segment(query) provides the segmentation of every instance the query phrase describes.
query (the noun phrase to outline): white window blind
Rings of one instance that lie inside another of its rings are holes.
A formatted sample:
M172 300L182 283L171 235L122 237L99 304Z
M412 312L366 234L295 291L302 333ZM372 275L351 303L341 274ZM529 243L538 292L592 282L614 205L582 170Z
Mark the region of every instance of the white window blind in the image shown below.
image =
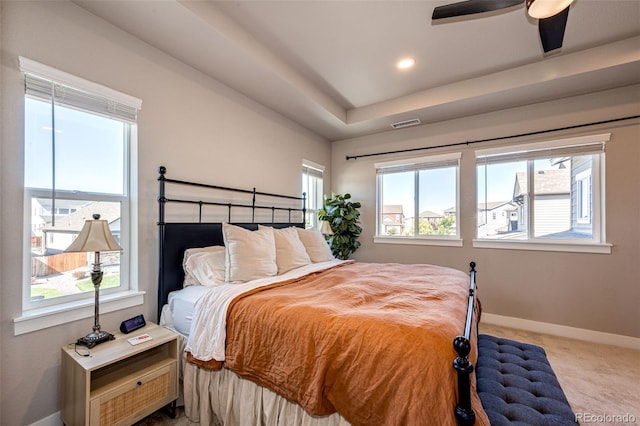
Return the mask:
M310 177L322 179L323 177L323 171L319 169L303 164L302 170L304 174L308 175Z
M476 159L478 163L491 164L556 157L569 157L577 155L583 155L596 154L604 152L606 143L610 138L610 134L600 134L589 136L565 139L554 141L513 146L481 150L476 151Z
M377 163L374 165L377 174L395 173L409 171L413 171L427 169L431 169L458 166L461 157L461 153L453 153L426 157L422 157L381 163Z
M136 98L84 79L63 72L20 56L20 70L25 73L25 93L36 98L48 101L52 101L57 104L88 111L108 117L134 123L137 119L137 113L141 108L142 101Z

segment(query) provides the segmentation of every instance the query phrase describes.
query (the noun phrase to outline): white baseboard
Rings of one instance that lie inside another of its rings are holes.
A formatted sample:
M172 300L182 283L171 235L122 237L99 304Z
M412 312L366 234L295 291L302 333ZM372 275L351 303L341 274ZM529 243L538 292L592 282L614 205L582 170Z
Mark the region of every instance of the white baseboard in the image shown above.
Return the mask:
M636 350L640 350L640 338L614 334L548 323L504 316L483 312L481 315L481 323L483 323L528 331L586 341L602 344L617 346Z
M53 414L36 422L31 424L30 426L63 426L63 424L60 417L60 412L57 412Z

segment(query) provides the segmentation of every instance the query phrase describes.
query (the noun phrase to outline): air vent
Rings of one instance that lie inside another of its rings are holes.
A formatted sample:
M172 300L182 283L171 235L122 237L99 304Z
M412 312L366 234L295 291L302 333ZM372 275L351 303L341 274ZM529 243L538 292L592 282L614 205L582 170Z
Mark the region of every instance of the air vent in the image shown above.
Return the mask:
M390 125L395 129L399 129L401 128L413 126L421 124L420 120L418 118L414 118L416 119L412 119L393 123Z

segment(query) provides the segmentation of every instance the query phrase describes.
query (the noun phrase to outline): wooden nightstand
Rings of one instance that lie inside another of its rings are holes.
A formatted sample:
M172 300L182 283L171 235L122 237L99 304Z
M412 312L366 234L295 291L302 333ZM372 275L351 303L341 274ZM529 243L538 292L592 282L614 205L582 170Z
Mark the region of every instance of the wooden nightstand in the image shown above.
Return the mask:
M177 335L169 330L148 322L146 326L129 334L115 333L115 340L102 343L89 350L90 356L79 355L72 344L62 347L62 363L61 372L62 402L61 419L67 425L129 425L163 407L174 402L178 397L178 344ZM147 333L153 339L134 346L129 343L127 339ZM78 347L78 353L87 353L86 347Z

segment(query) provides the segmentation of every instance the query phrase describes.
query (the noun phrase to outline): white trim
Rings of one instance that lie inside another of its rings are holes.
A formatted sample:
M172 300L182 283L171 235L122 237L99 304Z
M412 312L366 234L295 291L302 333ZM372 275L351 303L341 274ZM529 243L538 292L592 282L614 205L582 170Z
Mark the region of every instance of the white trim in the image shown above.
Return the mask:
M302 158L302 163L303 167L306 167L318 170L319 171L324 172L325 170L325 166L315 162Z
M60 411L57 412L52 414L31 424L31 425L28 426L63 426L64 424L61 419L61 415Z
M426 237L400 237L378 236L374 236L374 243L389 244L419 245L443 246L454 247L463 247L463 240L458 238Z
M536 242L528 240L515 241L480 239L474 239L471 245L475 248L504 249L542 251L565 252L583 253L604 254L611 254L612 244L607 243L603 244L591 243L569 242L554 243L550 242Z
M604 156L600 155L595 157L592 172L592 189L593 195L592 206L598 205L601 208L593 210L592 218L593 224L599 224L597 231L597 235L593 236L598 238L598 241L607 242L606 231L606 162ZM594 181L594 177L599 178L599 183L597 186Z
M586 215L582 216L580 214L584 212L585 197L588 202L589 200L589 195L591 195L590 188L592 188L592 167L579 173L575 176L576 186L576 222L580 224L592 224L592 217L591 206L595 197L591 196L591 203L587 203Z
M561 139L542 142L504 146L499 147L476 150L475 153L476 158L496 155L508 153L514 153L534 151L538 151L548 149L557 149L566 147L591 145L600 144L604 144L610 140L611 133L603 133L605 134L600 134Z
M375 169L379 169L398 166L421 164L426 164L444 161L453 160L459 160L463 154L460 152L456 152L452 153L438 155L409 158L406 159L389 161L377 163L374 164Z
M640 338L597 331L566 326L561 325L505 316L483 312L481 315L481 323L485 323L500 326L556 336L621 347L637 350L640 350Z
M73 75L24 57L18 56L19 66L22 72L27 73L48 79L55 82L101 96L131 107L141 110L142 100L102 85Z
M94 298L82 300L23 312L22 316L13 319L15 336L67 323L74 321L93 317L94 313ZM117 293L104 295L100 297L100 313L108 313L144 304L144 291L126 291Z

